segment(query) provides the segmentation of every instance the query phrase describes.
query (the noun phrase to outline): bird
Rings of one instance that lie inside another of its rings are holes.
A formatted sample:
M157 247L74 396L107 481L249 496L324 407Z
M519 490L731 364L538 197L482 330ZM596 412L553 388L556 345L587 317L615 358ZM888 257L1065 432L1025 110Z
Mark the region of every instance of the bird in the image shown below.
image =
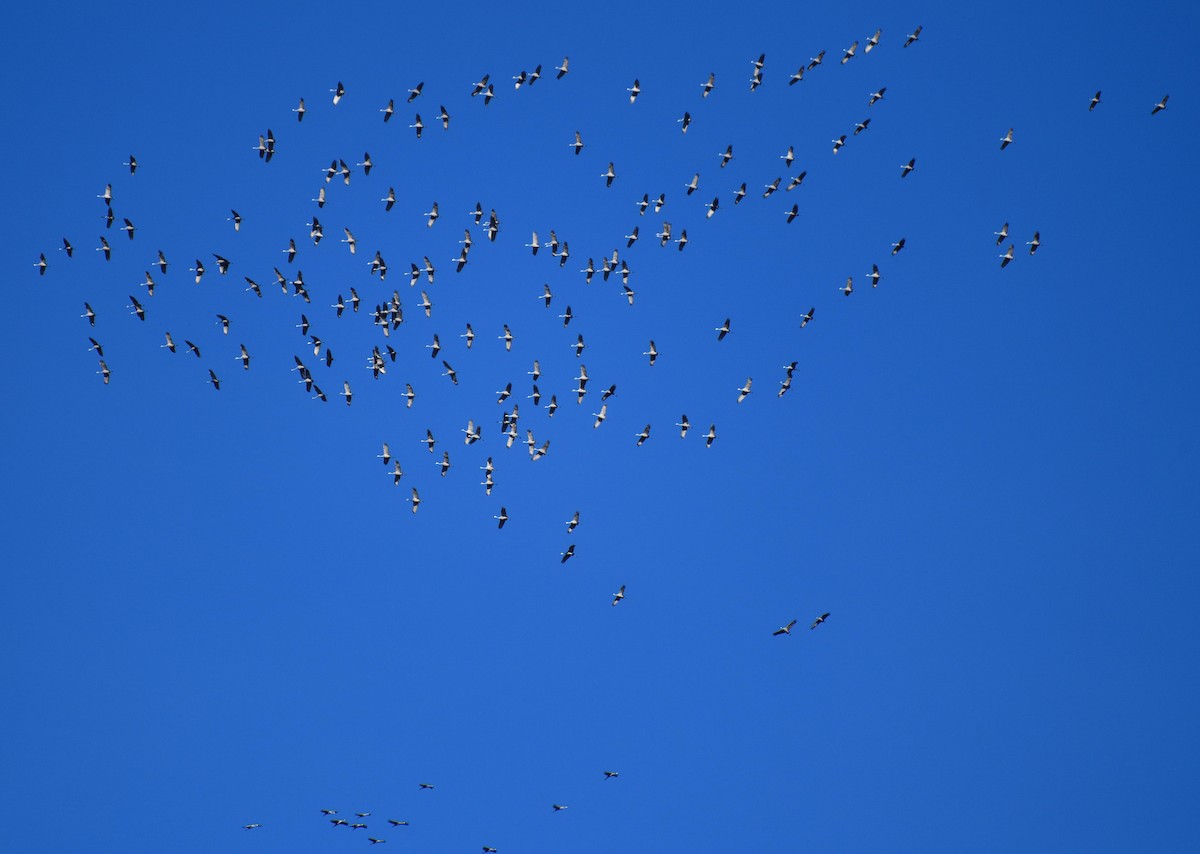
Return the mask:
M855 54L859 43L857 40L852 43L850 47L845 50L840 61L843 65L849 61Z
M606 187L611 187L613 181L616 176L613 163L611 160L605 173L600 176L606 178Z
M231 216L226 220L233 221L235 232L240 231L240 227L242 220L242 218L236 210L231 209Z
M848 275L845 285L839 289L845 296L849 296L853 292L853 288L852 277Z
M654 366L658 353L653 338L649 342L649 350L644 352L641 354L649 357L649 365Z
M913 32L908 35L903 47L907 47L918 40L923 26L917 26Z
M784 155L780 155L780 159L784 159L786 168L790 169L795 158L794 151L794 146L790 145Z
M110 246L105 238L102 236L100 237L101 247L96 247L96 251L102 251L106 261L111 260L111 250Z
M612 606L616 606L619 602L625 598L626 585L622 585L617 592L613 594L613 598L611 604ZM606 776L606 779L616 776L615 773L605 772Z
M1166 109L1167 102L1170 95L1164 95L1160 102L1155 105L1152 110L1151 115L1157 114L1157 113Z
M503 324L503 334L497 337L505 341L505 351L511 351L513 339L513 336L507 324Z
M843 135L836 139L832 140L833 144L833 153L837 154L840 149L845 145L846 135Z
M727 317L721 326L714 329L718 332L717 340L719 341L723 340L730 331L731 319Z
M864 53L869 53L878 43L882 31L880 27L868 40L864 48Z
M200 350L197 345L190 341L185 339L184 342L185 346L198 358L201 358L201 354Z
M690 423L686 414L687 413L681 414L681 422L677 423L674 426L680 427L680 437L685 438L687 433L690 428Z
M39 261L34 264L35 267L39 268L39 275L44 275L46 270L48 266L44 253L41 253L40 256Z
M738 402L739 404L745 400L751 393L752 379L748 377L746 382L739 390Z
M209 382L211 383L215 390L220 391L220 382L217 376L213 370L209 368L208 372L210 377Z
M388 819L388 823L394 827L405 826L409 826L409 822L404 820L400 820Z
M734 205L739 204L746 194L746 184L744 181L735 193L734 196Z
M1094 96L1090 100L1088 109L1091 111L1100 103L1101 97L1101 91L1098 89Z
M783 635L788 635L791 633L791 629L797 624L797 620L793 619L787 624L772 632L774 636Z
M411 491L411 497L409 500L411 504L411 513L416 514L421 501L418 491L414 486ZM421 784L421 788L433 788L432 786L425 784Z
M420 114L416 112L414 124L410 124L409 128L415 130L415 134L418 139L420 139L422 135L424 126Z
M829 612L826 612L821 615L817 617L811 625L809 630L815 629L819 625L825 621L826 621L830 614Z
M561 64L554 69L557 71L556 79L560 79L568 73L569 69L569 57L565 56Z
M893 256L899 253L903 249L905 245L906 239L902 237L899 241L892 244L892 248L891 253Z
M1002 151L1009 146L1013 141L1013 128L1009 127L1007 134L999 140L1001 144L1000 147Z
M124 218L121 230L126 232L129 240L133 240L134 236L135 228L132 222L128 218Z
M811 70L822 64L824 56L826 52L825 50L821 50L815 57L810 58L809 64L806 70Z
M877 91L870 94L869 101L869 106L873 105L884 98L884 94L887 87L883 87Z
M720 168L724 168L733 158L733 147L730 143L724 152L719 153L720 161Z
M681 124L681 129L682 133L686 134L687 130L691 123L691 119L690 112L685 111L682 117L676 120L677 122Z
M554 811L559 811L570 808L567 805L553 804L552 803L552 807Z
M785 191L789 192L798 187L802 184L807 175L807 171L802 171L790 180L789 184L785 189Z
M706 218L711 218L719 207L719 197L714 197L710 203L706 203L705 207L707 207Z
M168 349L172 353L176 352L176 346L169 331L165 333L165 343L158 346Z
M576 155L580 153L584 146L581 136L580 131L575 131L575 142L568 145L573 148Z
M702 97L706 99L715 86L715 73L710 73L710 74L706 82L702 84Z
M786 222L790 224L798 215L798 204L794 204L792 207L784 212L787 218Z
M873 264L871 273L869 275L873 288L876 287L881 277L877 264Z
M442 376L448 376L454 385L458 386L458 381L456 372L445 359L441 362L446 369L446 371Z
M1034 231L1033 239L1025 244L1030 247L1029 252L1030 255L1035 254L1040 244L1040 231Z
M406 103L410 103L420 96L424 85L424 81L417 83L417 86L408 90L409 94Z
M994 233L997 238L996 245L998 246L1002 244L1004 240L1008 238L1009 223L1005 221L1000 231Z
M643 445L648 439L650 435L651 425L647 424L642 431L636 434L637 442L637 447Z
M1002 260L1000 265L1002 269L1009 264L1013 258L1014 250L1014 244L1010 244L1006 253L1000 256Z
M439 207L437 202L435 200L430 211L424 213L423 216L427 217L427 226L431 228L439 217Z
M716 437L715 424L711 424L708 432L705 436L706 443L706 447L711 447Z
M96 315L89 303L84 302L85 313L79 317L85 317L89 320L89 325L93 327L95 326L95 319Z
M131 295L129 295L130 303L129 307L133 309L135 314L139 320L144 321L146 316L144 308L136 298Z
M250 366L250 357L247 349L243 343L240 347L240 354L237 358L241 361L245 370L248 370Z
M571 519L566 522L568 534L572 533L578 525L580 520L580 511L575 511Z
M914 169L915 165L915 158L911 158L907 164L902 165L901 170L901 178L906 177Z
M352 390L348 381L343 381L343 390L340 394L345 397L346 405L350 407L352 399Z
M335 94L332 100L334 106L338 104L345 93L345 88L340 80L337 84L335 89L329 90Z
M128 162L123 162L122 166L123 165L128 166L131 175L136 173L137 167L138 165L136 157L130 153Z
M91 342L92 346L87 349L91 350L96 351L99 357L103 357L103 347L96 339L89 336L89 341Z
M509 518L505 507L501 505L500 511L500 515L492 517L498 520L498 529L502 529Z
M781 176L775 179L772 183L764 186L763 198L767 198L772 194L777 191L781 182Z
M560 563L564 564L574 555L575 545L571 544L565 552L560 553L561 557ZM566 808L564 807L554 806L556 810Z
M640 80L635 79L632 87L628 88L626 91L630 93L629 98L630 103L633 104L640 93Z
M387 841L381 838L372 837L368 837L369 844L377 844L384 843Z
M252 823L243 826L244 829L248 830L262 827L261 823Z
M442 459L434 464L439 465L441 477L444 477L451 466L450 458L448 451L444 451Z
M105 385L109 384L111 373L106 363L102 358L99 361L100 371L96 372L102 376L102 380Z
M802 81L805 68L802 64L795 73L791 75L787 84L790 86Z
M607 416L607 406L605 404L601 406L599 413L593 413L595 420L592 427L597 428L603 423Z
M441 121L444 129L448 130L451 116L443 105L439 105L439 113L438 117Z
M689 196L695 192L698 187L699 173L697 172L693 177L689 183L685 185L686 193Z

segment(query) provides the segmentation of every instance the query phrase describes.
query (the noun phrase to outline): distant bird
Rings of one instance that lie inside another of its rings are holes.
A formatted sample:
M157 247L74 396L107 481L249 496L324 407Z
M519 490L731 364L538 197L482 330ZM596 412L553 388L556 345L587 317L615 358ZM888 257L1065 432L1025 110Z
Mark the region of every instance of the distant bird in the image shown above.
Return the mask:
M652 338L649 343L649 350L642 353L642 355L649 356L649 362L651 366L653 366L658 355L654 340Z
M1013 128L1009 128L1007 134L999 140L1001 144L1000 147L1002 151L1009 146L1013 141Z
M790 77L788 83L789 86L802 81L805 68L802 64Z
M702 97L706 99L715 86L715 73L710 73L710 74L706 82L702 86Z
M126 232L129 240L133 240L134 236L135 228L132 222L128 218L124 218L121 230Z
M720 160L720 168L724 168L733 158L733 147L731 143L727 147L725 151L719 154Z
M905 245L906 239L902 237L899 241L892 244L892 248L891 253L893 256L899 253L903 249Z
M711 218L719 207L719 197L714 197L710 203L706 203L705 207L707 207L706 218Z
M387 841L381 838L369 837L368 836L368 840L370 844L377 844L384 843Z
M845 285L839 289L845 296L849 296L853 291L853 286L852 277L848 276Z
M734 205L739 204L746 194L746 184L747 183L743 182L735 193L734 198Z
M675 241L678 250L682 253L688 242L687 229L682 229L679 236ZM622 262L623 268L624 270L624 262Z
M642 431L636 434L637 442L637 447L643 445L648 439L650 435L651 425L647 424Z
M458 385L457 375L455 370L450 365L447 361L443 360L442 363L446 370L443 376L448 376L454 385Z
M347 407L351 405L352 397L352 392L351 387L348 381L343 381L343 391L340 393L345 399Z
M714 329L718 332L717 340L719 341L723 340L730 331L731 323L731 319L727 317L721 326Z
M571 544L565 552L560 553L561 557L560 563L564 564L574 555L575 545ZM561 809L566 807L561 807L555 806L555 810Z
M410 826L408 821L388 819L388 823L394 827L405 826Z
M843 135L836 139L832 140L833 144L833 153L837 154L840 149L845 145L846 135Z
M106 363L102 358L99 362L100 369L97 373L101 375L104 384L109 384L111 373Z
M869 106L873 105L884 98L884 94L886 91L886 87L883 87L875 92L870 94Z
M198 359L201 358L201 354L200 350L197 345L190 341L185 339L184 343L188 350L192 352Z
M914 169L915 165L915 158L913 158L906 164L902 165L901 170L902 168L901 176L902 178L907 176Z
M552 807L554 811L558 811L570 808L567 805L553 804Z
M507 324L503 324L503 334L497 338L504 340L506 351L511 351L512 346L513 336Z
M102 251L106 261L111 260L111 250L110 246L105 238L102 236L100 237L101 247L96 247L96 251Z
M785 189L785 191L789 192L801 185L807 175L807 171L802 171L790 180L789 184Z
M1088 109L1091 111L1100 103L1101 97L1101 91L1098 89L1094 96L1090 100Z
M681 129L682 133L686 134L687 130L691 123L691 119L690 112L685 111L682 117L676 120L677 122L681 124Z
M918 40L923 26L917 26L913 32L908 35L903 47L907 47Z
M697 171L689 183L685 185L686 194L690 196L692 194L697 190L700 175Z
M748 377L744 385L739 390L739 395L737 401L739 404L745 400L751 393L752 379Z
M451 117L445 107L439 104L439 113L438 117L441 121L444 129L448 130Z
M871 273L869 275L873 288L876 287L881 277L877 264L873 264Z
M611 771L603 771L605 779L614 779L619 777L619 772Z
M210 382L216 391L220 391L220 382L217 376L213 370L209 369L208 374L209 372Z
M611 604L612 606L616 606L619 602L625 598L626 585L622 585L617 592L613 594L613 598ZM606 779L616 775L606 771Z
M254 823L248 824L243 826L244 829L248 830L262 827L261 823Z
M424 85L424 81L418 83L416 87L408 90L409 94L406 103L410 103L420 96Z
M855 55L859 42L857 40L852 43L850 47L845 50L840 61L842 65L846 63Z
M95 338L89 337L89 341L91 342L92 346L87 349L96 351L99 357L103 357L103 350L102 346Z
M176 346L169 331L165 333L165 343L159 346L162 348L166 348L172 353L176 352Z
M809 630L815 629L817 626L826 621L830 614L829 612L826 612L821 615L817 617L811 625Z
M1000 266L1002 268L1008 265L1013 258L1014 250L1014 244L1010 244L1005 254L1000 256L1002 260Z
M1000 231L994 233L997 238L996 245L998 246L1002 244L1004 240L1008 238L1009 223L1005 221Z
M1029 252L1030 255L1035 254L1040 245L1040 231L1034 231L1033 239L1025 244L1030 247Z
M566 522L568 534L572 533L578 525L580 520L580 511L575 511L571 519Z
M44 253L41 253L40 256L39 261L33 265L39 269L39 275L44 275L46 270L48 266Z
M85 317L89 320L89 325L93 327L95 326L95 313L89 303L84 302L85 312L81 317Z
M613 181L615 177L614 163L610 161L607 170L600 176L606 178L606 187L611 187Z
M136 157L130 153L128 161L123 163L122 165L128 166L131 175L136 173L137 167L138 165Z
M1166 109L1167 102L1170 95L1164 95L1160 102L1159 102L1153 107L1151 115L1157 114L1157 113Z
M601 406L599 413L593 413L595 420L592 427L597 428L603 423L607 416L607 407L606 404Z
M444 477L451 466L450 457L448 451L444 451L442 459L435 464L439 466L441 476Z
M772 194L777 191L781 182L781 176L775 179L771 184L765 185L763 196L764 199L768 197Z
M418 491L415 487L412 488L410 501L412 506L412 514L416 513L421 502L421 501ZM432 786L425 784L421 784L421 788L433 788Z
M790 169L795 158L794 151L794 146L789 145L788 149L784 155L780 155L780 159L785 159L785 166Z
M880 28L869 38L864 48L864 53L869 53L878 43L882 30Z
M868 118L856 124L854 131L854 135L858 135L867 129L872 119Z
M791 633L791 629L797 624L797 620L793 619L789 623L773 632L773 636L784 635L788 635Z
M435 200L430 211L424 213L423 216L427 217L427 226L431 228L439 217L439 207L437 202Z
M806 70L811 70L822 64L824 55L827 51L823 50L818 53L818 56L810 58L809 64Z
M337 814L337 810L327 809L321 809L322 814L326 816L333 815Z
M581 136L580 131L575 131L575 142L569 145L573 148L576 155L580 153L584 146Z
M129 296L130 304L128 307L132 308L139 320L144 321L146 316L144 308L136 298L131 295Z
M329 90L335 94L332 100L334 106L338 104L345 93L345 89L341 81L339 81L335 89Z
M240 354L237 358L241 360L244 369L248 370L250 366L250 356L244 344L240 346Z
M557 71L556 79L560 79L568 73L569 69L569 57L564 57L562 63L554 69Z
M302 96L299 100L298 106L292 109L292 111L297 113L298 122L302 122L306 109L304 98Z
M711 424L708 432L705 436L706 443L706 447L711 447L716 437L715 424Z
M790 224L798 215L798 204L794 204L791 209L785 210L786 218L787 216L786 222Z
M633 104L640 93L640 80L635 79L632 87L628 88L626 91L630 93L629 98L630 103Z
M677 423L674 426L680 427L680 434L681 438L685 438L687 433L690 428L690 423L685 413L681 415L681 422Z
M498 529L502 529L509 518L505 507L501 505L500 511L500 515L492 517L498 520Z
M410 124L409 128L415 130L416 137L420 139L422 135L424 126L423 122L419 113L416 113L414 124Z

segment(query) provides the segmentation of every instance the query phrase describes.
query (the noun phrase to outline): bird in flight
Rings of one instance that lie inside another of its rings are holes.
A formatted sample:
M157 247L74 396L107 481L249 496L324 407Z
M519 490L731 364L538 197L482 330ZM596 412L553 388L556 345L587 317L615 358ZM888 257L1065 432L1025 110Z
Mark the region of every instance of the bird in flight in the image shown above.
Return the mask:
M613 594L611 605L615 606L625 598L626 585L622 585L617 592Z
M821 615L817 617L811 625L810 630L815 628L822 623L826 621L830 614L829 612L826 612Z
M792 629L798 621L794 619L787 624L779 628L773 632L773 636L784 635L790 635Z

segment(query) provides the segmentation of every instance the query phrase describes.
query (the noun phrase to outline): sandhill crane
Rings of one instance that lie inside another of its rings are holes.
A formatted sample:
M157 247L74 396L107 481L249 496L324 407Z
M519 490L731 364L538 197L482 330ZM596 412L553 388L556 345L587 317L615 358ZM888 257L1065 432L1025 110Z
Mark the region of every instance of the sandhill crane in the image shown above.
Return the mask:
M658 352L653 339L649 340L649 350L641 354L649 357L649 364L653 366L658 356Z
M691 123L691 119L690 112L686 111L685 112L682 117L676 120L677 122L681 124L681 129L682 133L686 134L687 130Z
M911 158L907 164L902 165L901 170L901 178L906 177L914 169L915 165L915 158Z
M427 428L426 435L424 439L419 440L421 443L426 445L428 450L431 454L434 453L434 449L436 444L436 440L431 430Z
M337 818L329 819L333 827L342 826L348 826L349 822L343 819Z
M88 302L84 302L85 313L79 317L86 317L89 322L89 326L94 327L96 314Z
M441 362L447 371L441 375L449 377L454 385L458 386L458 381L456 372L445 359Z
M790 145L784 155L778 156L785 161L785 168L790 169L795 158L794 153L794 146Z
M537 382L541 375L539 360L534 360L533 365L533 370L528 372L527 375L532 376L533 382Z
M739 404L745 400L751 393L752 379L748 377L744 385L739 390L739 395L737 401Z
M730 143L724 152L719 153L720 161L720 168L724 168L733 158L733 147Z
M873 105L884 98L884 94L887 87L880 87L882 88L870 94L869 99L869 106Z
M530 244L525 244L525 248L531 248L533 254L535 257L541 244L539 243L538 236L536 231L532 231L532 240Z
M168 262L163 252L160 249L157 254L157 263L162 273L166 275L168 267Z
M871 272L869 276L873 288L877 287L877 285L881 277L878 266L873 263Z
M424 81L418 83L416 87L408 89L408 96L405 103L410 103L420 96L424 85Z
M710 424L709 430L705 436L706 447L711 447L716 437L715 424Z
M197 345L190 341L185 338L184 343L188 350L192 352L198 359L201 358L201 354L200 350Z
M702 84L702 97L706 99L715 86L715 73L710 72L710 74L706 82Z
M642 446L648 439L650 435L651 425L647 424L642 431L636 434L637 442L637 446Z
M654 213L658 214L665 205L666 202L665 197L665 193L660 193L660 196L655 200L654 205Z
M459 336L466 339L466 344L468 349L471 349L475 335L470 323L466 323L466 332Z
M568 145L573 148L576 155L580 153L584 145L579 131L575 131L575 142Z
M811 625L809 630L815 629L819 625L826 621L830 615L830 612L826 612L821 615L817 617Z
M505 507L502 505L500 509L500 515L492 517L498 520L498 529L502 529L509 518Z
M892 248L891 253L893 256L899 253L904 247L907 239L902 237L899 241L892 244Z
M778 397L782 398L791 387L793 379L789 374L782 382L778 393Z
M136 298L131 295L129 297L130 303L128 307L133 309L133 313L137 316L139 320L144 321L146 316L144 308Z
M95 338L89 337L89 342L90 340L92 346L87 349L90 351L95 350L99 357L103 357L103 347Z
M388 819L388 823L394 827L405 826L409 826L409 822L407 821Z
M858 135L867 129L872 119L868 118L856 124L854 131L854 135Z
M385 843L386 841L385 839L373 837L368 837L369 844L376 844Z
M631 233L624 236L627 241L627 248L632 247L639 237L639 227L635 226Z
M833 144L833 148L832 150L834 154L837 154L844 145L846 140L846 135L842 134L839 138L832 140Z
M406 390L403 396L406 398L406 408L411 408L416 395L411 384L406 384Z
M1098 89L1094 96L1090 100L1088 109L1091 111L1100 103L1101 97L1101 91Z
M532 399L535 406L540 405L541 394L537 384L535 382L532 386L532 393L526 397L528 399Z
M240 354L237 358L241 360L244 369L248 370L250 366L250 357L247 349L243 343L240 347Z
M788 193L802 184L807 175L807 171L802 171L792 178L785 189Z
M507 324L503 324L503 334L497 338L504 340L506 351L511 351L513 339L513 336Z
M1035 230L1032 240L1026 243L1029 247L1029 254L1031 255L1035 254L1040 244L1040 232Z
M252 823L243 826L244 829L248 830L262 827L261 823Z
M531 86L541 77L542 64L538 64L533 71L529 74L528 85Z
M1013 141L1013 128L1009 127L1007 134L1000 140L1000 147L1002 151L1009 146Z
M626 89L626 91L630 93L629 98L630 103L633 104L640 93L640 80L635 79L632 87Z
M106 239L102 235L100 238L101 246L95 248L95 251L102 251L106 261L111 260L111 248Z
M619 772L611 771L604 771L604 779L613 779L619 777Z
M223 275L227 274L231 262L227 259L215 253L212 253L217 262L219 275Z
M420 505L421 501L417 488L413 487L411 491L411 497L409 500L411 504L411 512L415 515ZM432 789L432 786L428 787Z
M784 212L787 218L786 222L790 224L798 215L798 204L793 204L792 208L785 211Z
M131 175L136 173L137 167L138 165L136 157L130 153L128 162L123 162L122 165L128 166Z
M805 69L802 64L789 78L788 85L790 86L802 81Z
M577 358L580 357L585 347L584 336L579 333L577 340L573 346L575 350L575 354Z
M678 238L674 242L676 243L678 251L682 252L688 243L687 229L682 229ZM627 279L628 272L624 268L624 261L623 263L623 273Z
M505 388L497 392L498 397L497 404L501 404L511 396L512 387L512 383L510 382L506 384Z
M864 48L864 53L869 53L878 43L882 31L880 27L868 40Z
M572 517L566 523L568 534L572 533L578 525L580 520L580 511L575 511Z
M693 194L697 189L700 175L697 171L689 183L685 185L686 194L689 196Z
M551 396L550 403L545 407L547 410L547 417L553 417L558 407L556 395L552 394Z
M69 258L73 256L73 246L65 236L62 240L63 245L59 250L65 252Z
M782 178L781 176L776 178L773 182L767 185L764 185L763 199L767 198L772 194L778 190Z
M798 621L794 619L787 624L774 631L772 636L785 635L790 635L792 629Z
M106 363L102 358L99 361L100 370L96 372L101 375L104 384L109 384L111 373Z
M334 93L332 101L334 105L338 104L345 93L345 89L341 81L339 81L334 89L328 90Z
M1005 254L999 256L1001 259L1001 268L1007 266L1013 258L1015 244L1010 244Z
M842 65L846 63L855 55L859 42L856 40L850 47L845 50L840 61Z
M48 265L45 257L44 253L40 253L39 261L32 265L39 269L39 275L44 275Z
M439 113L438 117L441 121L444 129L448 130L451 116L443 105L439 105Z
M634 305L634 300L636 293L626 284L622 284L623 293L627 300L630 306Z
M448 451L444 451L442 459L436 463L439 467L441 476L444 477L451 466L450 458Z
M730 331L731 319L727 317L721 326L713 330L718 332L717 340L719 341L723 340Z
M606 178L606 186L610 188L615 176L614 164L610 160L607 170L600 176Z
M432 204L431 210L424 213L423 216L427 217L427 226L431 228L439 217L439 207L436 201Z
M574 555L575 545L571 544L565 552L560 553L561 557L560 563L564 564ZM555 810L565 809L565 806L554 805Z
M918 40L923 26L918 25L913 32L908 35L903 47L907 47Z
M568 805L552 804L553 811L558 811L568 809Z
M416 113L414 123L409 125L408 127L415 130L416 137L420 139L422 135L424 125L421 117L419 113Z
M824 55L827 51L823 50L818 53L817 56L810 58L809 65L807 66L807 70L811 70L822 64Z
M592 427L597 428L603 423L607 416L607 406L605 404L601 406L599 413L593 413L595 420Z
M512 77L515 82L514 89L517 90L526 82L528 75L523 69L519 74Z
M568 73L569 69L569 57L565 56L561 64L554 69L557 71L556 79L560 79Z
M719 197L714 197L710 203L706 203L705 207L707 207L706 218L711 218L715 212L719 207Z
M432 303L426 291L421 291L421 300L420 304L424 310L427 317L431 317Z
M111 184L107 184L103 193L96 196L103 199L107 206L111 206L111 202L113 197Z
M208 371L209 375L209 382L211 383L215 390L220 391L220 382L217 376L213 370L209 369Z
M1009 223L1005 221L1000 231L993 233L997 237L996 246L1002 245L1003 241L1008 238Z
M1164 95L1160 102L1155 105L1152 110L1151 115L1157 114L1157 113L1166 109L1167 102L1170 95Z
M853 291L853 286L852 277L848 275L845 285L841 288L837 289L841 292L846 296L849 296Z
M340 394L345 398L346 405L350 407L352 399L352 392L351 387L348 381L343 381L343 390Z
M739 204L746 194L746 184L744 181L735 193L734 196L734 205Z
M616 606L619 602L625 598L626 585L622 585L617 592L613 594L611 605ZM615 775L615 772L605 772L607 780Z
M675 426L680 428L680 437L685 438L687 433L690 428L690 423L685 413L681 415L681 422L676 423Z

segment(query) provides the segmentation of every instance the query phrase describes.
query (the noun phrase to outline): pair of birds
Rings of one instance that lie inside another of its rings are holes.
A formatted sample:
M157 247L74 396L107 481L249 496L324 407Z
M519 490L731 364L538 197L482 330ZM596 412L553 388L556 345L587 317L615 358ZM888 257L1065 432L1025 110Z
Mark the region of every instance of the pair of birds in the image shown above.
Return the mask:
M790 635L792 628L797 624L798 620L794 619L792 621L773 632L773 636L786 635ZM831 612L826 612L817 617L811 625L810 630L815 628L827 620Z

